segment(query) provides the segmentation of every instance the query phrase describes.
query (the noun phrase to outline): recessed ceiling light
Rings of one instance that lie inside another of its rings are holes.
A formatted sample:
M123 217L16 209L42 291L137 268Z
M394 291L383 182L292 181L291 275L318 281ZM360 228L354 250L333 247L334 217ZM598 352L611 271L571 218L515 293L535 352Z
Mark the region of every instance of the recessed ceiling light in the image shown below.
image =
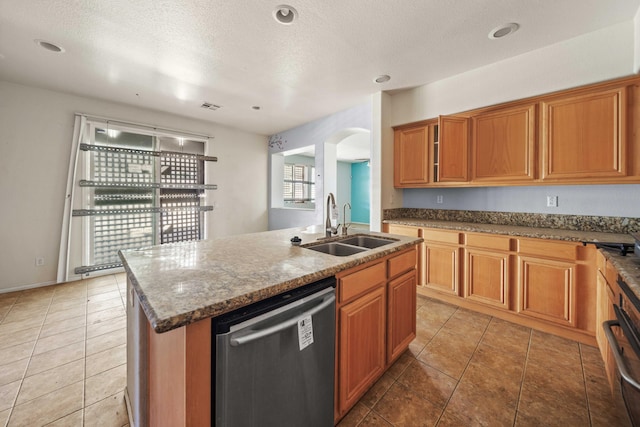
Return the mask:
M34 42L41 47L49 51L57 53L64 53L65 49L62 47L53 43L43 40L39 39L35 39Z
M520 24L514 23L509 23L497 27L490 31L488 37L491 39L496 39L503 38L513 33L518 30Z
M377 83L384 83L389 81L391 77L388 75L381 75L376 78L373 80Z
M291 6L287 5L281 5L274 8L273 15L276 21L284 25L288 25L292 24L295 19L297 18L298 14L297 10Z

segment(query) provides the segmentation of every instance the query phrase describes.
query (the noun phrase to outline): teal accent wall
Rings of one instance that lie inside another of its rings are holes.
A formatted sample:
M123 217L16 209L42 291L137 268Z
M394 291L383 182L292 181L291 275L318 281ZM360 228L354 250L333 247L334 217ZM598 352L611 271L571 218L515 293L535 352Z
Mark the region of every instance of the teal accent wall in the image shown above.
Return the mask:
M360 163L353 163L351 166L351 203L352 207L351 222L358 223L369 224L370 212L370 182L371 178L369 162L362 162Z

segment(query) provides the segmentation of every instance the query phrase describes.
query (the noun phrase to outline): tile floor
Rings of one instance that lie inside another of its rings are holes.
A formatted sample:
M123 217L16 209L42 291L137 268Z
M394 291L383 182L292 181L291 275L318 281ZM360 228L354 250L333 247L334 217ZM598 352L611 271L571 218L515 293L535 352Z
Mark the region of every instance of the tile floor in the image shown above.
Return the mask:
M124 399L124 390L126 383L126 319L125 315L126 281L124 273L7 294L0 294L0 426L80 426L121 427L129 424Z
M597 349L425 298L419 298L417 315L418 335L408 350L360 401L342 421L339 426L554 426L628 426L620 401L611 398L601 358ZM0 426L81 426L120 427L128 425L123 393L126 381L126 323L124 306L126 285L124 273L54 286L0 295Z
M409 348L343 419L339 426L526 426L629 426L621 399L611 397L603 363L598 349L426 298L418 298L417 323L417 337Z

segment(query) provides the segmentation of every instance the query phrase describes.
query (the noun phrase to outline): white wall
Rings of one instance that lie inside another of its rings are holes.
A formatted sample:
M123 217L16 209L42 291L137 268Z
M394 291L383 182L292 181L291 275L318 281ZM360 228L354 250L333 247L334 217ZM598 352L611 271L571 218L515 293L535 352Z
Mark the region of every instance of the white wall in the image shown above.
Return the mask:
M640 73L640 7L636 13L633 23L634 21L634 69L633 67L635 73Z
M351 163L339 161L337 163L337 174L336 203L339 209L339 223L344 225L343 210L344 204L351 201L352 174L351 173ZM348 213L346 217L350 217Z
M391 98L390 126L436 117L441 114L450 114L476 108L633 74L634 68L634 35L637 31L632 20L591 33L439 81L395 94ZM540 187L505 187L438 190L434 189L404 190L402 207L428 207L432 208L578 214L639 216L640 212L635 202L640 186L634 185L594 186ZM550 211L543 207L541 199L546 194L560 195L560 206ZM445 203L436 206L432 203L438 193L445 195ZM393 171L387 169L381 182L393 182ZM394 203L390 200L384 200L382 205L391 207ZM387 137L385 144L394 144Z
M316 210L307 210L284 208L275 208L271 200L272 196L271 185L269 185L269 230L301 226L324 224L324 218L323 214L326 202L324 198L325 190L325 142L332 141L334 145L347 136L353 133L353 129L360 129L371 130L372 117L371 108L371 102L365 103L277 134L281 137L282 142L281 146L275 145L269 148L269 158L272 154L312 145L315 145L316 173ZM328 191L335 191L336 186L335 182L337 176L331 180L333 188ZM271 160L269 160L269 179L271 182ZM335 151L335 146L331 148Z
M267 171L267 140L264 136L233 129L211 123L124 105L76 96L0 81L0 292L37 285L48 284L55 282L67 174L75 112L79 112L213 136L206 153L218 157L219 161L213 165L212 183L219 185L210 197L216 204L215 211L207 213L207 233L209 237L267 230L267 191L264 181ZM45 266L35 266L34 257L45 257Z

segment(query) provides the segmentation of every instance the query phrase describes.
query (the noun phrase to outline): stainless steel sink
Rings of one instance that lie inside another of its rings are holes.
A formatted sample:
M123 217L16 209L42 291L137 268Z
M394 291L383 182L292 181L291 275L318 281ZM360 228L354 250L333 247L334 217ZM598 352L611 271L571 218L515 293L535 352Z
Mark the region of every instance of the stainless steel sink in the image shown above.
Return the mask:
M343 244L336 242L330 242L309 246L307 246L304 248L336 256L347 256L362 252L368 250L365 248Z
M396 242L397 240L388 239L369 236L363 235L359 235L344 239L343 239L338 242L342 243L365 248L372 249L389 244Z

